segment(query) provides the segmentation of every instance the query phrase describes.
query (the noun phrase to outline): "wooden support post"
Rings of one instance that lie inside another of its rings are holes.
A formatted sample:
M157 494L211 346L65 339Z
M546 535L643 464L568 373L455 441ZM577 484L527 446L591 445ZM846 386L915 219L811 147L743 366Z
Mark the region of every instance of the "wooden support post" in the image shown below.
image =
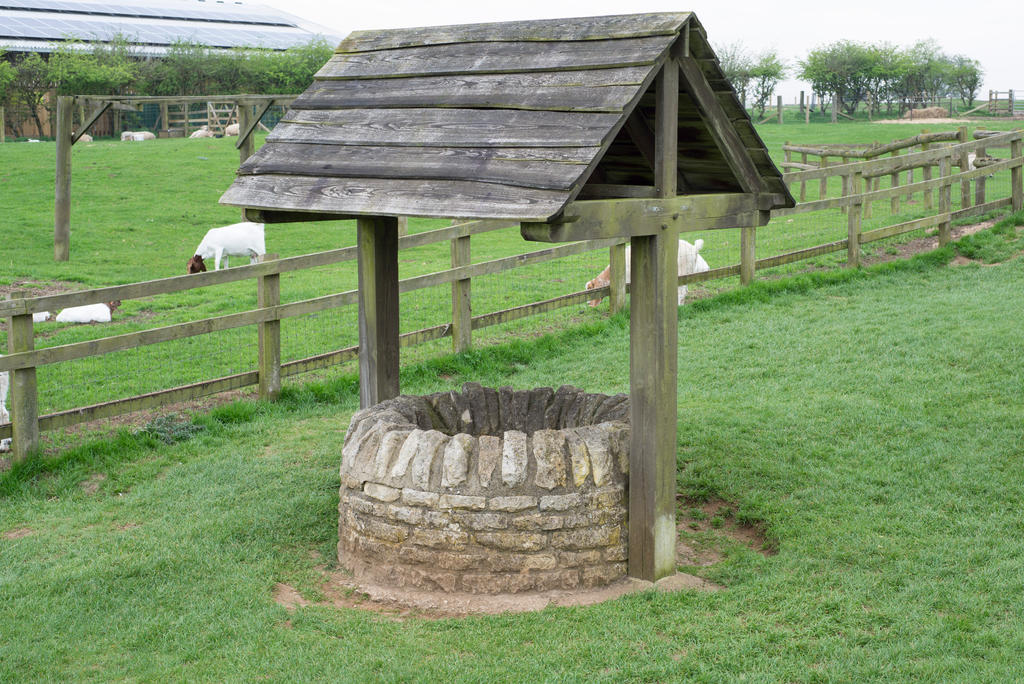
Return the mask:
M630 391L631 395L631 437L629 497L628 574L652 582L674 573L676 540L675 487L677 430L678 230L672 222L657 235L631 237ZM655 184L660 198L676 195L678 130L679 70L671 57L658 76L655 122L656 158Z
M408 235L408 216L401 216L397 218L398 224L398 233L401 238Z
M471 348L472 340L471 278L455 280L451 284L452 310L452 334L453 348L455 352L462 352ZM455 268L471 264L471 236L462 236L451 239L451 267Z
M756 265L756 226L740 227L740 276L742 285L747 285L751 283L754 277Z
M259 395L261 399L274 400L278 398L281 388L281 321L277 319L258 323L258 345ZM263 308L278 306L280 302L280 273L274 273L258 277L257 284L258 307ZM262 262L270 261L278 258L277 254L265 254L258 259Z
M1021 166L1017 166L1011 169L1011 205L1012 211L1017 212L1024 209L1024 181L1024 173ZM1022 140L1018 139L1011 142L1011 158L1018 159L1022 158Z
M625 306L626 284L626 242L609 247L610 278L610 313L617 313L623 310Z
M399 395L399 312L397 219L393 217L368 216L357 219L359 333L360 407L366 408Z
M37 381L35 367L10 371L10 407L12 430L12 457L14 462L18 462L37 449L39 444ZM8 349L10 353L34 350L34 334L32 314L13 316L8 319Z
M239 154L240 164L245 162L254 152L254 141L252 135L252 118L253 112L251 103L246 102L239 102L237 107L238 113L239 135L245 135L244 139L239 141Z
M805 101L805 91L800 91L799 98L799 110L801 114L804 114L806 110Z
M899 194L894 194L890 200L890 213L893 215L897 215L901 213L901 203ZM894 171L890 176L891 187L894 188L899 187L900 184L899 173ZM893 157L897 157L901 154L899 150L895 150L891 153Z
M5 109L3 105L0 105L0 144L6 143L6 128Z
M961 209L969 208L971 205L970 180L961 180ZM970 170L968 158L969 156L965 150L961 149L957 163L960 175ZM958 144L963 145L969 141L968 134L968 130L966 126L960 126L958 129Z
M860 194L862 174L857 172L847 177L854 203L849 206L848 217L848 252L847 267L854 268L859 267L860 247L860 236L862 220L862 204Z
M981 176L975 179L975 205L981 205L986 203L986 176ZM987 153L984 147L979 147L976 151L976 159L986 157Z
M833 99L831 115L831 123L836 124L838 121L839 95L839 93L837 92L833 94Z
M71 158L73 99L71 96L57 96L56 129L55 133L56 145L55 215L54 232L54 261L69 261L70 225L71 191Z
M170 130L168 103L166 101L162 101L159 106L160 110L161 128L164 130ZM171 134L167 133L168 137Z
M951 220L950 213L952 209L951 201L952 177L952 151L940 159L939 169L940 177L945 180L939 189L938 211L947 217L938 225L939 246L947 245L951 238Z
M783 100L782 96L777 96L777 110L778 124L783 124Z

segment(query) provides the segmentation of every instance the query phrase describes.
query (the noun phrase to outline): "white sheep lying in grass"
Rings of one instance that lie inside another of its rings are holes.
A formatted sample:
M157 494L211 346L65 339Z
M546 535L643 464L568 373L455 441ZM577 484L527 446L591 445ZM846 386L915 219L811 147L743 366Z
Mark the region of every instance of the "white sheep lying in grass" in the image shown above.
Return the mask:
M251 263L256 263L257 256L265 254L264 223L242 222L209 230L200 243L187 265L187 273L191 274L207 271L204 260L213 257L215 261L215 270L219 270L222 257L226 269L228 265L228 256L248 256Z
M6 423L10 423L10 416L6 406L9 389L9 371L0 372L0 424ZM10 450L11 438L0 439L0 452L6 452Z
M208 129L208 127L204 125L203 127L195 131L189 135L189 139L207 138L211 138L215 137L214 132Z
M699 253L705 242L700 238L693 244L681 239L679 243L678 264L678 276L708 271L710 267ZM604 287L610 284L610 265L592 280L586 283L585 289L589 290ZM625 249L625 272L626 282L630 283L631 257L631 250L628 244ZM688 291L687 285L680 285L678 289L678 305L683 305ZM592 308L600 304L601 299L595 299L588 302Z
M121 133L121 141L143 141L156 139L156 135L151 132L147 131L136 132L126 131Z
M225 136L239 136L240 127L238 123L232 123L225 127L224 132Z
M56 322L89 323L96 322L100 323L111 322L113 311L120 306L121 302L119 299L112 302L87 305L76 307L70 307L59 312L56 317Z

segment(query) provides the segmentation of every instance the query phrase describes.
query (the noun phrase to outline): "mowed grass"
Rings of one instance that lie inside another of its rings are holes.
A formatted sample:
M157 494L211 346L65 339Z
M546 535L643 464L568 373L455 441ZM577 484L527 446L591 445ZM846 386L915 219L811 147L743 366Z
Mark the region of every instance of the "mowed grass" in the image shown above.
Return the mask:
M1019 257L999 266L948 268L952 248L906 262L767 282L683 307L679 327L679 496L688 501L717 496L735 504L738 518L762 525L777 553L769 557L740 545L726 545L724 562L705 568L686 568L726 587L718 592L645 593L590 607L546 609L540 613L434 621L413 616L401 621L359 610L314 606L288 611L271 598L275 583L288 582L312 601L321 599L319 565L332 563L336 541L337 470L345 427L355 407L352 375L288 389L279 403L237 403L193 419L202 431L177 445L130 433L17 468L0 479L0 680L149 681L700 681L705 682L939 681L1006 682L1019 678L1024 637L1024 523L1018 508L1024 492L1019 406L1024 398L1019 292L1024 266ZM464 381L521 387L570 383L603 393L628 390L628 319L618 315L528 342L520 341L405 366L403 389L421 393L456 387Z

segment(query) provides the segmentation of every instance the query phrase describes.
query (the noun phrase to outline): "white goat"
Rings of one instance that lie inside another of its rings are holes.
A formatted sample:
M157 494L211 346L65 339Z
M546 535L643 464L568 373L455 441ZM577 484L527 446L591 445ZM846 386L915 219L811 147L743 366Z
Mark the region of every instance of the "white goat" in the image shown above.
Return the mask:
M121 141L139 141L152 140L156 139L156 135L149 131L134 132L126 131L121 133Z
M59 312L56 317L56 322L89 323L96 322L100 323L111 322L113 311L121 305L120 299L112 302L70 307Z
M93 137L87 133L84 133L79 137L78 142L82 142L87 143L93 142Z
M10 416L6 406L9 389L9 371L0 372L0 424L6 423L10 423ZM0 439L0 452L5 452L10 451L11 438Z
M679 242L678 265L678 276L708 271L710 267L699 253L704 243L702 239L697 239L694 245L680 238ZM585 289L590 290L610 285L610 265L592 280L586 283ZM630 283L631 269L631 250L628 244L625 250L625 272L626 282ZM683 305L688 291L687 285L680 285L678 289L677 305ZM595 299L588 302L590 306L594 307L600 304L601 299Z
M232 123L225 127L224 132L225 136L238 136L240 131L240 127L238 123Z
M208 127L204 125L203 127L195 131L189 135L189 139L207 138L211 138L215 137L214 132L208 129Z
M257 256L265 254L264 223L242 222L209 230L200 243L187 265L187 274L198 273L207 270L204 260L213 257L215 261L215 270L219 270L222 257L226 269L228 265L228 256L248 256L251 263L256 263Z
M46 311L38 312L32 314L34 323L45 322L50 319L50 312Z

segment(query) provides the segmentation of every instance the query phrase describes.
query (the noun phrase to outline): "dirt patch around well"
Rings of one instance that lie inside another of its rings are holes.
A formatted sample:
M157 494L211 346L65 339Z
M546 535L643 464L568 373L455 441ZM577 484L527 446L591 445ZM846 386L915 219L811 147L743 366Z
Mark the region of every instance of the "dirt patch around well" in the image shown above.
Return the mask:
M82 284L60 281L39 281L25 279L27 280L18 280L8 285L0 285L0 298L10 295L16 294L20 297L40 297L61 294L82 289Z
M653 583L627 577L604 587L585 590L561 590L492 595L435 592L391 587L357 581L343 570L330 570L322 565L317 567L323 578L320 591L324 598L317 602L310 601L292 586L285 583L276 584L272 593L274 600L290 611L310 606L321 606L367 610L392 619L438 619L538 611L551 606L588 606L646 590L673 592L685 590L714 591L725 588L693 574L679 572ZM736 505L717 499L701 503L682 501L678 518L677 565L683 567L708 567L722 560L727 549L741 544L767 556L774 555L775 551L759 526L737 519Z

